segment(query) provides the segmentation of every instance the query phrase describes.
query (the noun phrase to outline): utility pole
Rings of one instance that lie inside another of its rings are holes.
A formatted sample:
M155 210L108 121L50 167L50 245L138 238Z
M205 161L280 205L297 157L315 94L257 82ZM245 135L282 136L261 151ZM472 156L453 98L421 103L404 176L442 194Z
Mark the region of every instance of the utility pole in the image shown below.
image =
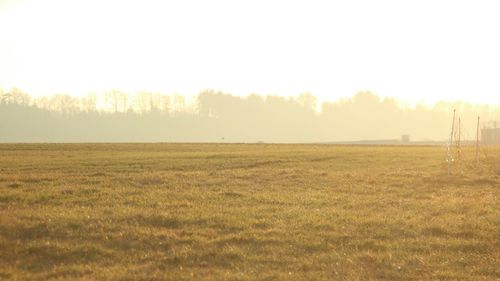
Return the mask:
M480 116L478 116L477 121L476 139L476 151L475 156L476 166L480 165L479 164L479 132Z
M448 144L447 158L448 166L448 175L451 175L451 163L453 159L452 154L453 136L454 131L455 115L456 110L454 108L453 113L453 117L451 130L449 143Z

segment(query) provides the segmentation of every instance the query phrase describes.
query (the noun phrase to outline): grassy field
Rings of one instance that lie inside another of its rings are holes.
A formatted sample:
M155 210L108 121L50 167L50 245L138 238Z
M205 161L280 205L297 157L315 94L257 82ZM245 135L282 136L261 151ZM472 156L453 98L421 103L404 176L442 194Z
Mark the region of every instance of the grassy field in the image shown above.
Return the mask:
M500 280L500 148L490 148L480 168L468 167L474 154L465 150L468 161L462 165L462 175L447 176L444 147L337 146L333 145L203 144L1 144L0 152L0 280L406 280Z

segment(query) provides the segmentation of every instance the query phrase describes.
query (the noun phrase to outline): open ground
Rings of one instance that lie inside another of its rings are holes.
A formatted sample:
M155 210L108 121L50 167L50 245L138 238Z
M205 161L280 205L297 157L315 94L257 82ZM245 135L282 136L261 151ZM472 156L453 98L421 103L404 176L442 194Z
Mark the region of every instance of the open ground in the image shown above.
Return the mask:
M441 147L244 144L1 144L0 152L0 280L472 280L500 280L500 147L492 147L482 154L479 168L473 165L473 148L465 148L460 174L455 164L452 176L447 176L446 149Z

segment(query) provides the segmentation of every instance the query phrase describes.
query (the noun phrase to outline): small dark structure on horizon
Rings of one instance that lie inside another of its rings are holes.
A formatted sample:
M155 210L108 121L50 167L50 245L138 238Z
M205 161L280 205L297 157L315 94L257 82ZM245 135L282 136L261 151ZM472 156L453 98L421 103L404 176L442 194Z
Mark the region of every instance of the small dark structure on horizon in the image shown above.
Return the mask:
M497 126L498 122L490 122L491 125L483 128L481 131L481 142L484 144L500 144L500 127Z
M410 141L410 136L406 134L402 134L404 135L401 135L401 142L404 143L409 143Z
M481 140L483 144L500 144L500 128L485 128L481 130Z

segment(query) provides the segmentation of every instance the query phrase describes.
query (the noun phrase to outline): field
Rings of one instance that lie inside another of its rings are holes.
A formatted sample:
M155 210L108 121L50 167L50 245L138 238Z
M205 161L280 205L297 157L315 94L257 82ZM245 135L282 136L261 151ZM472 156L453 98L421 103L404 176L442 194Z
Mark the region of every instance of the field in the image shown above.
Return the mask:
M0 152L0 280L455 280L500 280L500 148L490 148L479 167L470 167L473 151L465 150L468 161L462 165L462 174L447 175L444 147L237 144L1 144Z

